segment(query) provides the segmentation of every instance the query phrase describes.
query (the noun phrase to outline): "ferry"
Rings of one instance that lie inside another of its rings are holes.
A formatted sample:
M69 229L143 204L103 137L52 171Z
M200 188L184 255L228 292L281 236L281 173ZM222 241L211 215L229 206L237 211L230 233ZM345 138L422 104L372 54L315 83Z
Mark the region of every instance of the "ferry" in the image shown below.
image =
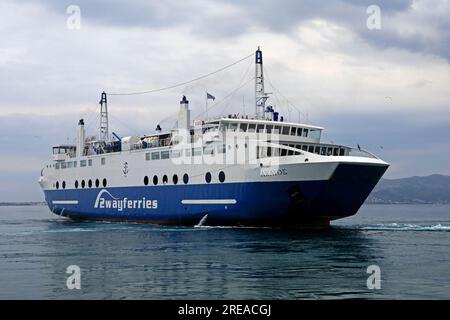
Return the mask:
M52 158L41 170L39 181L49 208L54 214L78 220L130 222L192 226L198 225L219 226L294 227L301 226L328 227L331 221L355 215L390 165L362 148L321 142L323 127L285 120L268 102L269 96L265 91L262 52L259 47L255 54L255 115L226 114L215 118L191 120L189 101L184 95L179 104L177 126L164 132L159 125L152 134L121 137L113 131L110 135L108 124L107 93L101 93L99 133L94 137L86 137L84 119L79 119L76 144L61 144L52 147Z

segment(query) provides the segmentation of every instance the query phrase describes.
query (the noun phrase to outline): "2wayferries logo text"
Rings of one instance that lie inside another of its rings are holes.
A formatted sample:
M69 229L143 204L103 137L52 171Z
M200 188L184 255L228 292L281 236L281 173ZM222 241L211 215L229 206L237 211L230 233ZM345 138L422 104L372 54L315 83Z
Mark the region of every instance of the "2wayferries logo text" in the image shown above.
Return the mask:
M143 197L139 199L128 199L127 197L121 198L117 198L113 196L108 190L102 189L98 194L96 200L94 204L94 208L98 209L115 209L120 212L126 209L158 209L158 201L156 200L147 199Z

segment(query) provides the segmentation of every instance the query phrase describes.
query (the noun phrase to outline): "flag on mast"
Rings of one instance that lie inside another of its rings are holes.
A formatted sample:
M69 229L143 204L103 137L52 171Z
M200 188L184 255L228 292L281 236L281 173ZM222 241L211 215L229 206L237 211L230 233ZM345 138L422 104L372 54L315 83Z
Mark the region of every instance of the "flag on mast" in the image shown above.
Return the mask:
M214 102L215 98L215 97L207 92L206 93L207 97L207 101L208 99L212 99Z

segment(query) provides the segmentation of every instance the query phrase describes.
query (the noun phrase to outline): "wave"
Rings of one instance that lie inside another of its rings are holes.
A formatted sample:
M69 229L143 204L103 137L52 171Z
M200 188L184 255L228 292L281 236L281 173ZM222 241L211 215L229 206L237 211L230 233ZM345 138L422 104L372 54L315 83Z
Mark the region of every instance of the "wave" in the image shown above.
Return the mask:
M446 225L443 225L439 223L434 225L422 225L406 223L391 223L387 224L363 225L359 226L359 229L363 230L376 231L433 231L446 232L450 232L450 226Z

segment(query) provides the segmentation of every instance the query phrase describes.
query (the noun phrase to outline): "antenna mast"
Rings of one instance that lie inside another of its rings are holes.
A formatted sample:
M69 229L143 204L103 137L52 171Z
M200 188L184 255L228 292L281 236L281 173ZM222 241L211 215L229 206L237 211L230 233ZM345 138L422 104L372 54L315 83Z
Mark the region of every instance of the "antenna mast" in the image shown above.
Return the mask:
M265 103L268 98L265 92L264 86L263 65L262 52L259 46L255 54L255 101L256 111L255 115L257 119L263 119L265 110Z
M103 91L101 95L101 99L99 103L101 106L100 117L99 138L100 141L105 141L109 140L108 125L108 121L107 100L107 94Z

